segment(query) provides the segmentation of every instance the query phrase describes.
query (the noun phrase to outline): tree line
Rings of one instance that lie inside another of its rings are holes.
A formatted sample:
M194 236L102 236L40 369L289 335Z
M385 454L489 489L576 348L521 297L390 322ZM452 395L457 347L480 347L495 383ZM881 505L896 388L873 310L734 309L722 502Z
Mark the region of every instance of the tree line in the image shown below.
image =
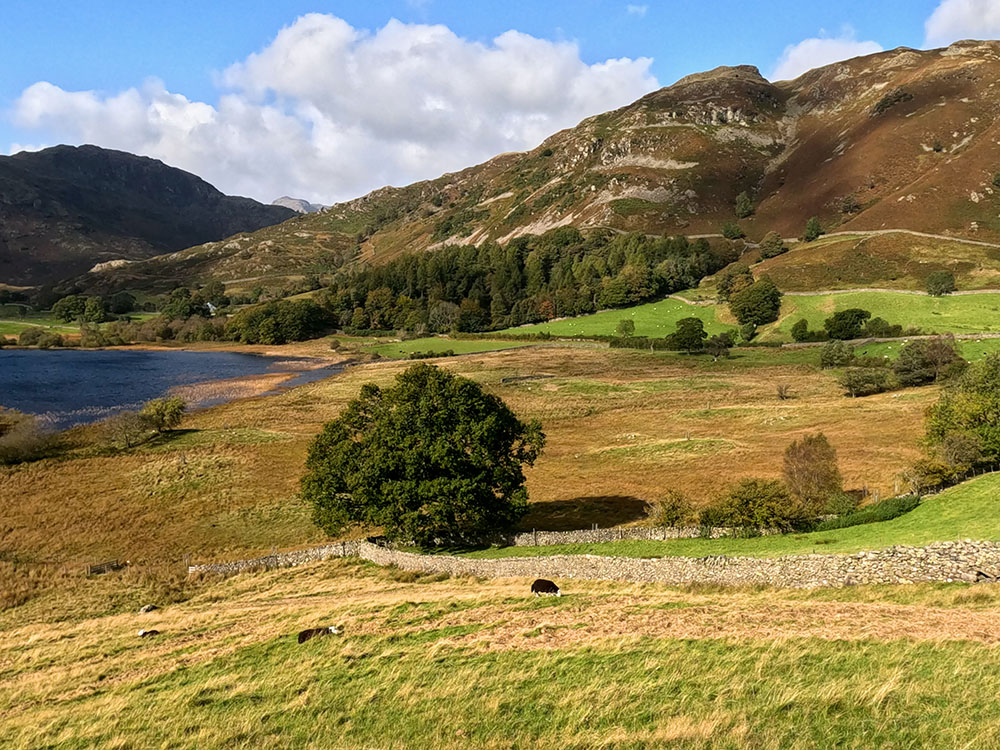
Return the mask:
M325 302L340 329L358 331L407 329L416 332L472 332L493 330L593 312L599 309L627 307L691 287L735 260L736 249L730 244L713 248L704 238L691 242L685 237L650 237L639 234L620 235L604 230L584 236L575 227L561 227L542 234L514 238L504 246L491 242L478 246L443 246L425 253L404 255L382 265L341 271L332 279Z

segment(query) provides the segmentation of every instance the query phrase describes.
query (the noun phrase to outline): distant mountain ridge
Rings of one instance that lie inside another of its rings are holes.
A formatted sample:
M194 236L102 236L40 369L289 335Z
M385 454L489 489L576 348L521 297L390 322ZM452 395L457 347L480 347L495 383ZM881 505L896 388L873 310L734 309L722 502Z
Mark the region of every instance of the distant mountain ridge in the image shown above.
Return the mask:
M321 204L314 204L303 199L293 198L287 196L283 196L275 200L270 204L288 208L298 213L305 214L316 213L329 207Z
M1000 237L1000 107L1000 41L963 41L939 50L896 49L817 68L792 81L769 82L752 66L722 67L688 76L617 110L588 118L573 128L556 133L530 152L503 154L479 165L406 187L384 187L365 196L267 228L91 276L85 282L101 289L129 286L163 286L175 279L254 279L255 284L357 264L379 264L406 252L418 252L446 244L506 243L517 237L569 225L585 230L696 235L719 234L726 223L737 221L752 241L773 229L786 237L800 235L809 217L818 216L826 231L901 229L997 242ZM753 215L738 218L734 205L741 192L749 197Z
M78 147L61 146L0 157L0 284L31 285L49 283L88 271L93 266L115 260L140 260L244 231L253 231L283 221L296 215L290 208L267 206L248 198L226 196L197 176L146 157L87 145Z

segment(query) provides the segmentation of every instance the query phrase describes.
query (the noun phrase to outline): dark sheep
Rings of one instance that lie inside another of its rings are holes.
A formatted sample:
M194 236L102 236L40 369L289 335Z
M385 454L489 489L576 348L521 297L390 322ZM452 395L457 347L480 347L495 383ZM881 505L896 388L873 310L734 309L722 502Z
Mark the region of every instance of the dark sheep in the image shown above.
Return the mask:
M312 628L301 631L298 635L298 643L301 644L311 639L326 636L332 634L337 635L342 634L343 630L337 626Z
M536 597L545 594L561 596L561 592L558 586L552 581L545 579L536 579L531 585L531 591Z

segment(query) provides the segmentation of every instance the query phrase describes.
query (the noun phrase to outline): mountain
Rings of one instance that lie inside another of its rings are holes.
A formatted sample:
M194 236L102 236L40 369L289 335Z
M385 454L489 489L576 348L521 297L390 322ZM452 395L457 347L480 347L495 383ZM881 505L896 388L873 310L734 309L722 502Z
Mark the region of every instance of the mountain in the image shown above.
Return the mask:
M87 145L78 147L64 146L0 157L0 282L16 285L40 285L85 272L97 264L126 260L139 260L245 231L253 231L285 220L295 215L291 209L264 205L247 198L227 196L194 175L149 158Z
M754 214L739 223L753 240L774 229L786 236L800 235L808 218L818 215L827 231L903 229L1000 242L1000 168L1000 42L963 41L939 50L896 49L815 69L792 81L770 83L752 66L723 67L688 76L625 107L587 119L574 128L557 133L529 152L504 154L475 167L402 188L386 187L357 199L259 231L92 276L89 283L99 286L162 284L173 278L255 279L259 283L354 262L379 263L408 251L421 251L446 243L500 242L565 225L657 234L714 234L735 217L734 204L742 191L751 198Z
M315 213L324 210L327 206L311 203L302 199L287 197L289 196L283 196L272 201L271 205L283 206L301 214Z

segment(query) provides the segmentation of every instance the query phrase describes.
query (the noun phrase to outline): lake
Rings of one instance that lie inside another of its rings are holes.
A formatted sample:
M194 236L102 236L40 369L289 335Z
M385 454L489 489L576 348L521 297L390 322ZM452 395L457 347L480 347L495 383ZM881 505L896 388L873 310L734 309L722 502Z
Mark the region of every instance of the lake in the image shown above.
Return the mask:
M67 350L0 350L0 406L39 415L46 425L59 429L100 420L121 411L136 409L145 401L166 395L171 389L212 381L280 373L294 373L294 377L281 385L283 389L333 375L342 370L344 365L333 365L316 369L302 369L314 365L309 360L268 357L232 352ZM236 398L240 393L226 394L226 389L205 389L205 396L189 398L189 408L207 406Z

